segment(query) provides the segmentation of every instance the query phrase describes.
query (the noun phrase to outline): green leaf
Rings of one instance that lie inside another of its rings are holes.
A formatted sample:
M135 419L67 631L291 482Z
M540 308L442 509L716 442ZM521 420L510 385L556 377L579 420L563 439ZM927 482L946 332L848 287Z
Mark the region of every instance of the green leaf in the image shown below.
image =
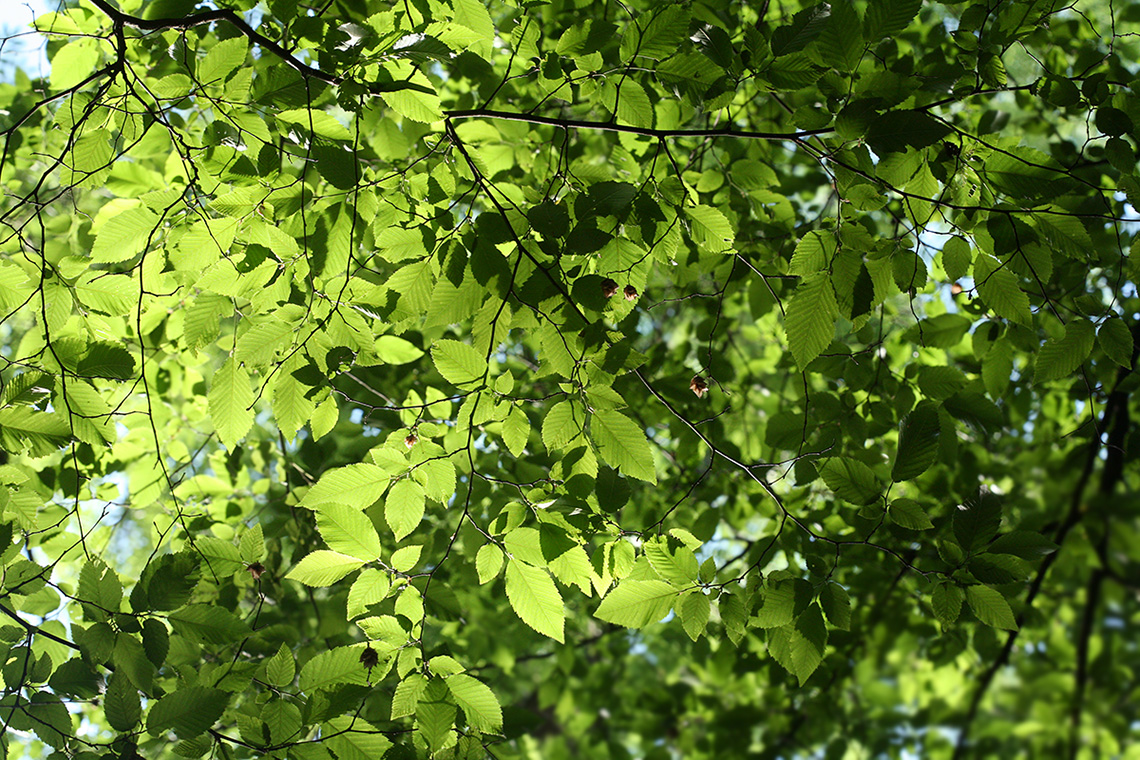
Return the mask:
M657 482L652 453L643 430L631 420L615 410L599 410L591 417L590 432L603 460L626 475L652 483Z
M397 541L410 534L421 523L425 510L425 495L424 488L414 480L405 478L398 481L391 486L385 499L385 520L392 530Z
M904 110L887 112L873 120L869 126L866 139L871 148L880 156L890 153L904 151L910 148L922 148L932 145L950 134L952 128L922 111L910 111Z
M599 619L629 628L643 628L662 619L671 609L678 596L677 590L669 584L661 581L645 580L625 580L612 589L604 598L594 614Z
M489 12L481 0L453 0L454 16L455 21L473 31L480 39L489 40L494 39L495 31Z
M813 604L791 625L769 630L768 650L775 660L798 679L801 687L815 671L822 661L827 639L827 631L820 608Z
M962 371L956 367L944 366L924 366L919 369L918 380L919 387L926 397L936 400L943 400L952 396L968 384L968 380Z
M282 644L274 655L265 661L265 668L266 678L272 685L283 688L290 686L294 679L296 672L295 660L292 653L286 645Z
M239 554L242 562L248 563L261 562L265 557L265 549L262 525L258 523L248 528L243 532L239 541Z
M376 465L365 463L358 463L327 470L316 484L302 497L300 505L314 510L323 504L336 503L351 505L363 510L382 497L389 484L390 474Z
M825 63L834 67L840 71L852 71L858 64L863 52L864 45L860 20L850 0L834 0L830 5L830 21L819 35L819 47L822 59Z
M476 569L480 585L483 585L498 576L503 567L504 553L496 544L486 543L478 551L476 557Z
M972 320L960 314L943 314L934 317L922 320L905 332L903 336L904 340L924 346L938 348L951 348L959 344L972 325Z
M810 600L810 588L807 583L799 579L774 581L768 588L763 590L761 603L753 622L759 627L768 629L781 627L792 623L796 616L803 611Z
M1065 335L1060 340L1050 339L1045 342L1038 354L1035 370L1035 382L1040 383L1063 378L1073 373L1087 358L1094 344L1094 329L1092 323L1084 319L1073 317L1065 327Z
M214 376L208 395L210 415L220 440L231 451L250 429L253 423L253 409L254 397L250 384L249 373L231 356Z
M839 316L839 310L830 278L824 273L805 277L786 308L785 326L789 348L798 366L803 369L829 345L834 337L835 323Z
M1008 267L1002 266L990 256L980 252L975 258L974 269L974 279L979 292L984 300L996 314L1017 323L1027 326L1033 324L1027 295L1020 289L1017 279Z
M427 687L427 680L422 673L411 673L400 682L396 687L393 695L391 707L391 719L396 720L403 717L414 715L420 699Z
M838 457L828 460L820 469L820 474L830 489L843 499L857 505L867 505L879 501L882 495L882 486L877 476L868 466L857 460L846 457Z
M922 0L872 0L868 3L865 19L865 28L867 39L873 42L892 35L906 28L918 13L922 6Z
M1017 530L999 536L987 546L987 551L996 554L1010 554L1028 560L1037 559L1057 551L1059 547L1051 540L1037 532L1025 530Z
M76 370L81 376L123 380L127 380L133 377L135 369L134 358L126 348L113 343L102 341L98 341L90 344L84 357L79 362Z
M324 110L303 108L282 111L275 114L277 120L296 125L308 132L334 140L351 141L353 137L352 133L333 116Z
M995 400L1003 397L1010 384L1013 371L1013 351L1009 341L1003 338L995 341L983 359L982 372L983 382L989 395Z
M682 40L687 36L689 24L689 9L678 5L670 5L663 8L647 23L643 23L644 16L634 20L622 37L620 54L623 60L628 60L636 56L657 59L665 59L676 51Z
M892 470L892 481L899 482L916 478L929 468L937 456L940 427L936 403L932 401L923 401L904 419L899 437L898 451Z
M202 559L203 568L205 572L220 578L231 576L242 568L243 564L237 547L230 542L212 537L202 537L196 543L196 548Z
M420 545L414 545L400 548L392 554L390 561L391 566L398 572L405 573L409 572L418 562L423 547Z
M542 434L543 442L547 449L551 451L565 448L567 444L576 438L582 433L585 423L585 414L581 407L568 400L557 403L551 407L545 416L542 427Z
M983 490L975 497L967 500L954 511L953 528L955 536L962 547L969 551L979 548L989 542L998 531L1001 521L1001 498L995 494Z
M374 561L380 557L382 549L379 537L371 521L359 509L335 503L325 503L317 511L317 527L329 548L335 552L357 558L366 562Z
M76 40L68 43L59 48L52 57L50 80L52 89L59 91L74 87L92 74L98 67L101 55L92 40Z
M366 562L355 557L331 551L319 550L309 554L298 563L285 577L289 579L298 581L308 586L321 587L331 585L363 566Z
M322 725L322 734L328 737L327 745L335 754L338 760L372 760L383 757L392 745L391 741L372 724L358 717L342 715L330 719Z
M79 302L92 309L111 316L122 316L131 312L139 303L139 290L137 280L124 275L117 275L98 272L85 272L75 284L75 292Z
M1120 318L1112 317L1103 322L1097 332L1097 342L1108 358L1120 366L1130 370L1132 364L1132 357L1134 349L1133 337L1131 332Z
M444 379L458 386L468 385L482 380L487 370L487 363L484 357L479 354L470 345L451 340L439 340L432 346L432 357L434 365Z
M966 587L965 592L966 598L975 616L984 623L993 627L1005 630L1016 631L1018 627L1009 604L1001 593L986 586L977 585Z
M406 339L391 335L381 335L375 342L374 349L379 359L387 364L398 365L406 364L415 361L421 357L424 352Z
M524 452L530 434L531 426L529 419L524 411L518 407L512 406L503 424L502 433L503 441L512 455L517 458L521 457Z
M561 643L564 639L564 617L563 600L553 581L546 571L509 557L506 572L506 590L508 599L512 607L521 620L536 631Z
M299 689L307 694L341 684L351 684L366 685L368 681L368 669L361 661L362 645L338 647L318 654L305 663L300 672Z
M842 630L850 630L851 622L851 603L848 593L845 588L835 583L827 583L820 594L820 605L829 622L834 626Z
M197 81L203 85L213 84L225 78L245 62L248 50L248 40L244 35L239 36L217 42L197 67L196 73Z
M0 408L0 441L4 450L13 452L26 451L34 456L44 456L55 451L70 440L70 429L68 423L57 414L41 412L29 407Z
M958 619L965 596L965 592L958 586L952 583L944 582L935 586L932 596L932 605L935 615L944 627L952 624Z
M469 725L476 730L486 732L497 732L502 726L503 717L500 705L492 690L475 678L461 672L448 677L445 682L452 696L463 711Z
M249 626L231 612L221 607L202 604L191 604L169 614L167 618L176 632L189 639L201 643L218 645L229 644L251 634Z
M893 522L902 527L912 530L926 530L935 527L919 503L913 500L905 498L900 498L892 501L889 507L888 514Z
M697 590L685 597L678 609L685 632L695 643L704 632L710 615L711 605L709 597Z
M953 281L963 278L967 273L972 262L972 252L969 244L962 236L951 236L943 245L941 251L942 264L948 278Z
M99 263L115 263L129 260L141 253L148 242L155 240L160 223L159 217L142 204L130 207L107 220L99 229L91 253L92 261Z
M703 205L686 208L685 212L693 239L701 248L714 253L731 252L735 237L735 231L725 215L718 209Z
M442 680L434 679L429 681L416 706L416 726L420 734L432 752L439 750L448 740L452 733L456 716L456 706L451 700L450 692Z
M408 88L382 93L382 98L396 112L413 121L428 123L439 121L444 117L439 96L434 91L426 92L418 89Z
M797 245L789 264L789 273L797 275L805 276L821 272L829 266L837 250L837 244L834 233L829 231L813 230L806 234Z
M371 568L364 568L350 588L346 608L348 620L352 620L366 613L371 605L379 603L386 597L391 586L391 582L387 573Z
M117 673L110 677L104 699L105 714L108 722L115 730L124 732L133 729L141 717L141 702L138 692L125 676Z
M171 729L180 739L190 739L203 733L219 719L227 706L230 696L227 692L218 689L201 686L191 686L180 689L161 698L151 707L147 719L147 730L151 735L158 736Z

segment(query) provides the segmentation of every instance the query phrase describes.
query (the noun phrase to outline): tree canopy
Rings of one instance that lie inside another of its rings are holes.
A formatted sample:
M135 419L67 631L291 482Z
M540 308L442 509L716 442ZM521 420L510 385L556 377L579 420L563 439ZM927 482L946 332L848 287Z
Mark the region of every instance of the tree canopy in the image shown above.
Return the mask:
M19 66L0 87L0 679L1 745L9 758L603 758L1136 757L1140 538L1137 408L1140 5L1099 0L594 1L483 0L66 0L33 20L49 64Z

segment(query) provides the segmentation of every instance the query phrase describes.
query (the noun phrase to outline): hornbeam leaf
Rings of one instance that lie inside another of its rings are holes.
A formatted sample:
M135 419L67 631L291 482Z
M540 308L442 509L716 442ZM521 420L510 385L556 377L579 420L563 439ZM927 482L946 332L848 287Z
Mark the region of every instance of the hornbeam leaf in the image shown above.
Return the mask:
M379 537L371 521L357 508L335 503L322 504L317 511L317 528L331 550L366 561L374 561L381 556L381 545Z
M693 239L700 246L711 252L717 253L731 251L735 236L735 232L727 218L720 210L709 206L699 205L685 210L688 218Z
M637 56L661 60L674 53L688 32L690 11L681 5L668 5L663 8L646 23L642 21L643 17L637 19L626 30L622 37L621 46L621 55L624 61Z
M1091 351L1095 341L1093 324L1084 318L1074 317L1065 327L1064 337L1058 340L1052 339L1047 340L1038 353L1035 371L1035 382L1040 383L1067 377L1080 367Z
M554 405L547 412L542 425L542 434L543 442L547 449L551 451L564 448L573 440L580 435L585 424L585 411L581 406L570 400L565 400Z
M331 719L322 724L322 734L328 737L327 745L339 760L372 760L383 757L392 745L392 741L373 725L361 718L343 715Z
M211 417L222 443L230 450L242 439L252 426L254 397L250 384L249 374L234 357L230 357L215 375L209 389L208 402Z
M160 218L142 204L127 209L108 219L98 231L91 254L93 261L99 263L115 263L132 259L141 252L149 240L153 240L160 225Z
M704 632L709 618L711 608L711 603L709 597L698 590L688 595L681 604L679 610L685 632L695 643Z
M297 125L304 130L309 131L317 135L335 140L351 141L353 137L352 133L329 113L318 109L295 109L278 112L274 117L278 120Z
M390 481L390 474L377 465L366 463L358 463L340 467L326 471L319 480L301 499L300 505L314 510L323 504L338 503L354 506L359 509L364 510L383 495Z
M157 736L171 729L181 740L190 739L203 733L208 729L220 718L228 703L230 694L222 690L203 686L190 686L171 693L158 700L150 709L147 719L147 731L152 735Z
M994 312L1000 316L1028 327L1033 323L1028 297L1021 289L1015 276L1008 267L1001 265L989 255L979 252L974 262L974 280L981 296Z
M864 505L874 503L881 497L882 489L879 479L867 465L849 457L836 457L829 460L820 470L820 474L829 487L840 497L855 504Z
M66 420L59 414L40 411L32 407L22 406L13 406L0 409L0 448L7 451L27 451L34 456L43 456L56 450L67 443L71 436L70 428Z
M167 618L178 633L194 641L217 645L230 643L236 641L249 634L251 630L247 624L231 612L221 607L202 604L191 604L169 614Z
M482 379L487 370L487 360L467 344L452 340L441 340L436 342L432 349L432 357L436 368L445 380L459 386L468 385Z
M936 616L943 626L948 626L952 624L958 619L965 594L961 588L955 584L946 582L936 585L932 594L932 608Z
M785 320L785 326L789 348L799 367L803 369L827 347L834 337L835 323L840 313L830 278L825 272L805 277L788 305Z
M425 492L423 486L411 479L405 478L393 484L385 499L385 520L392 530L397 541L411 533L421 523L425 510Z
M536 631L561 643L564 639L564 613L562 597L547 571L532 566L513 558L508 558L506 573L506 590L508 599L512 607L521 620Z
M309 554L284 577L288 579L295 580L310 586L319 587L331 585L363 566L366 562L355 557L331 551L319 550Z
M822 661L827 639L827 630L819 607L813 603L793 624L773 629L769 632L768 651L781 666L797 677L801 686L815 671Z
M631 628L642 628L659 621L669 612L677 598L679 592L673 586L662 581L625 580L607 594L595 612L595 617L605 621Z
M453 697L463 711L469 725L479 731L488 732L498 731L502 726L502 711L499 703L491 689L474 677L462 673L458 673L448 677L445 682Z
M1113 317L1106 320L1100 327L1097 333L1097 342L1110 360L1127 369L1131 368L1134 346L1132 334L1121 318Z
M341 684L354 684L365 685L369 683L368 669L361 661L361 653L364 648L363 644L336 648L329 651L321 652L305 663L300 672L299 687L303 692L310 694L314 691Z
M923 111L904 111L887 112L870 123L867 134L867 142L875 152L881 156L889 153L905 151L909 148L922 148L932 145L951 133L951 128Z
M984 623L993 627L1011 631L1017 631L1018 627L1011 608L1004 596L998 591L987 586L980 585L966 587L966 598L972 611Z
M911 499L901 498L891 502L888 513L892 521L902 527L913 530L924 530L934 528L933 524L919 503Z
M644 430L627 417L615 410L598 410L591 419L590 426L591 436L596 444L603 460L626 475L652 483L657 482L653 458Z
M118 731L129 731L136 725L141 715L141 704L138 691L123 674L116 673L111 676L104 698L105 712L108 723Z
M918 13L922 5L922 0L872 0L867 7L865 22L865 32L869 41L874 42L900 31L906 28Z
M936 403L928 400L919 403L904 420L899 437L898 450L891 476L895 482L909 480L919 476L929 468L937 456L940 427Z
M77 373L86 377L93 377L123 380L129 379L133 376L135 367L134 358L127 349L120 345L104 341L98 341L89 345L86 354L79 362L77 368Z

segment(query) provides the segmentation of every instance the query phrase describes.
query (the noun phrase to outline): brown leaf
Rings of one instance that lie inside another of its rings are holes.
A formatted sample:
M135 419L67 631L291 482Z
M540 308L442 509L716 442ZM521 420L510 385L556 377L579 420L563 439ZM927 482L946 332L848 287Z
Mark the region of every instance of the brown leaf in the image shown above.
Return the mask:
M695 375L690 382L690 389L696 394L698 398L702 398L708 392L709 388L706 379L699 375Z

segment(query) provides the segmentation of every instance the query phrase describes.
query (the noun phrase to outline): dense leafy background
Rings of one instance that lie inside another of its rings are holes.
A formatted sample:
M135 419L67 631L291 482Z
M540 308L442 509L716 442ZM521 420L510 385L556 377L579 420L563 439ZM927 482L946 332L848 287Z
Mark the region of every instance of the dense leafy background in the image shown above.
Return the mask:
M1136 757L1137 590L1140 586L1135 365L1139 5L1098 0L683 2L290 1L81 0L39 17L51 74L0 84L0 535L3 746L9 756L283 758Z

